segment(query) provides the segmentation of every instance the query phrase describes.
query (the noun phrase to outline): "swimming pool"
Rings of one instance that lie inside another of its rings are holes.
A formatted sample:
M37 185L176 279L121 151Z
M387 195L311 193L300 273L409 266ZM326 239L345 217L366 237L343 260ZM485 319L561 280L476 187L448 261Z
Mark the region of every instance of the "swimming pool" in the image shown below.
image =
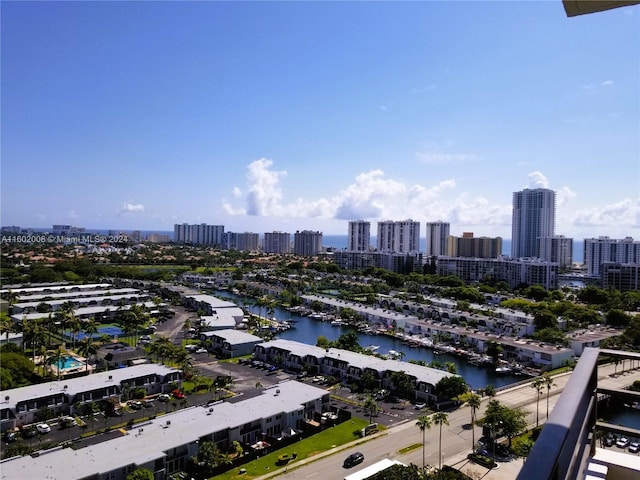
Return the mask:
M62 370L82 367L85 366L85 363L80 361L73 357L69 356L60 359L53 364L60 370Z

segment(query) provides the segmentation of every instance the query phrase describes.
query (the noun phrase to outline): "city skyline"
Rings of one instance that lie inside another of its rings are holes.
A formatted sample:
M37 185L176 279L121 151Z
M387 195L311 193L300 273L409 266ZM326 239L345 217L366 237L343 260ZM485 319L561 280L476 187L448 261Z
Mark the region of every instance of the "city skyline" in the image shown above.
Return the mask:
M451 234L511 238L512 193L528 188L547 188L557 192L556 234L578 239L640 237L640 91L639 7L628 7L567 19L560 0L533 2L203 2L188 3L106 2L2 2L2 224L39 228L68 223L94 229L170 231L175 223L222 225L234 232L317 230L327 235L347 235L349 221L360 219L372 222L411 219L421 223L421 238L426 224L440 220L451 224Z

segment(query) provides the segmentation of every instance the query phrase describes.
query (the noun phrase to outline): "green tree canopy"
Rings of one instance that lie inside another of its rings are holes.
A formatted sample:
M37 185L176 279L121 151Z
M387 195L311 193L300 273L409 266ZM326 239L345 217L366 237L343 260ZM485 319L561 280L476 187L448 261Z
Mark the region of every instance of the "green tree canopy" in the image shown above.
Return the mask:
M463 394L469 389L463 377L455 375L453 376L444 377L436 383L435 389L437 394L448 399L452 399Z

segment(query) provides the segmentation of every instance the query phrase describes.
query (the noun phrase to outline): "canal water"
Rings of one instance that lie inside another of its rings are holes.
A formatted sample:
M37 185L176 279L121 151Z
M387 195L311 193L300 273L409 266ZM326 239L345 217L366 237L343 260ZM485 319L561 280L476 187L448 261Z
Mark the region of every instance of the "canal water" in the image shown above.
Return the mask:
M363 347L378 345L377 353L385 354L392 350L404 353L403 361L416 360L421 360L427 363L434 361L439 362L444 365L449 362L454 363L457 368L457 373L462 376L472 389L479 389L491 385L497 388L525 380L528 376L511 374L495 374L493 368L473 365L468 363L462 358L445 353L437 354L431 349L423 347L413 347L403 344L401 340L386 335L374 335L358 332L359 344ZM296 314L276 306L273 313L276 320L290 322L293 328L278 333L277 338L292 340L311 345L315 345L318 337L323 336L332 341L337 340L340 335L350 330L350 327L338 326L331 325L330 322L325 322ZM267 316L266 310L255 305L254 299L234 294L228 291L216 291L210 292L214 296L232 301L246 310L259 315Z

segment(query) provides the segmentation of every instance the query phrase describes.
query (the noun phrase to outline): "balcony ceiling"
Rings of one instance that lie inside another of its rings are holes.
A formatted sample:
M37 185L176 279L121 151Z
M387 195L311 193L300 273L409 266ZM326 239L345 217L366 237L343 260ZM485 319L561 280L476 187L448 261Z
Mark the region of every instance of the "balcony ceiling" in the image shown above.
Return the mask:
M619 7L639 4L640 0L563 0L563 4L567 15L569 17L603 11Z

